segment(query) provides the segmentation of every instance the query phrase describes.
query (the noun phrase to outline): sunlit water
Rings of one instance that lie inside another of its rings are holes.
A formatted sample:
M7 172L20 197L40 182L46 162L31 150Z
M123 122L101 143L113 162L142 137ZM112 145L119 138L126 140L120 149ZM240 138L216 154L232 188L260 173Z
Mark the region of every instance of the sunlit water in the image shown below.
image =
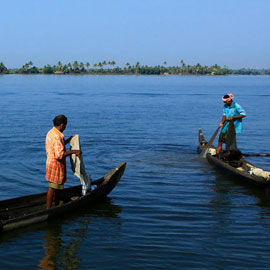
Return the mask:
M0 175L1 183L0 198L5 199L47 191L47 183L44 176L46 156L44 143L47 131L52 127L52 119L59 114L65 114L68 118L68 125L65 133L66 137L76 133L80 135L86 168L93 178L98 178L123 161L127 162L126 171L118 185L104 202L62 217L54 221L43 223L3 235L0 240L0 269L197 269L269 269L270 249L270 196L263 190L246 185L236 179L220 174L196 154L198 129L202 128L207 139L214 133L222 117L222 107L221 96L228 92L234 92L237 101L246 109L247 117L244 121L244 132L238 138L238 147L245 153L270 153L269 119L270 89L270 77L230 77L140 76L31 76L0 76ZM252 158L248 160L270 171L270 158ZM68 187L79 183L68 167Z

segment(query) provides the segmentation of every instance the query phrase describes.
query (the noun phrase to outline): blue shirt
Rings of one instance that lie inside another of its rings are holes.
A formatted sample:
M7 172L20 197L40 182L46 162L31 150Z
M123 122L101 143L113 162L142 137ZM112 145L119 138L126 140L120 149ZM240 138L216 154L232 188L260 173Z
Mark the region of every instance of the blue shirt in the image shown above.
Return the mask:
M227 117L225 118L228 119L230 117L241 115L247 116L246 115L246 113L244 109L237 103L233 101L230 108L228 105L224 105L223 111L223 115ZM237 133L241 133L242 131L242 118L238 119L236 119L234 120L235 132ZM227 130L229 125L229 122L226 122L222 128L221 132L225 134Z

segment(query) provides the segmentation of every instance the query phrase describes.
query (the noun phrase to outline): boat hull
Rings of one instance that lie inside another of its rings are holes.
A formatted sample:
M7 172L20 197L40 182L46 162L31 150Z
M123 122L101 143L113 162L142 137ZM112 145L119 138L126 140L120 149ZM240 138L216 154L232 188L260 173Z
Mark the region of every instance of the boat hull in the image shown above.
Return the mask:
M219 158L217 156L207 152L206 157L208 163L212 165L219 170L228 175L232 175L238 178L247 183L262 187L266 187L270 185L263 177L250 174L249 171L251 168L255 168L257 167L253 164L249 162L244 159L242 160L243 164L241 166L236 168L230 165L229 163L225 162ZM197 151L199 154L203 152L207 143L207 142L204 137L201 129L199 129L199 144L197 148ZM216 147L212 145L210 149L216 149Z
M124 162L99 179L91 183L98 186L92 192L87 192L85 196L81 196L81 185L76 186L64 189L61 193L61 202L59 206L56 206L46 210L46 198L47 192L43 193L20 197L2 201L0 201L0 233L13 230L33 224L49 220L82 207L90 206L95 203L105 198L114 188L120 180L126 168L126 163Z

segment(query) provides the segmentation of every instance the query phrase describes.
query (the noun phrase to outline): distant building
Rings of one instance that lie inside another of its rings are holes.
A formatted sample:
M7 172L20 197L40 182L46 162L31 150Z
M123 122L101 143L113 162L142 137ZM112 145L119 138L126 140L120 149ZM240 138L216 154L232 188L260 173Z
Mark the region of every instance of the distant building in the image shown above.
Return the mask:
M62 71L55 71L54 74L64 74L64 72Z

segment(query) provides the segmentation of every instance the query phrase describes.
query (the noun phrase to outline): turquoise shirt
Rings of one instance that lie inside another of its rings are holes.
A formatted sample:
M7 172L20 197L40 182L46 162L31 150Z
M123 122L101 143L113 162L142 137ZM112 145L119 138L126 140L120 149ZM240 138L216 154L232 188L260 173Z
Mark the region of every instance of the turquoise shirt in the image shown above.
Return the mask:
M228 119L230 117L241 115L247 116L246 115L246 113L244 109L237 103L233 101L230 108L228 105L224 105L223 111L223 115L227 117L225 118ZM234 120L235 129L236 133L241 133L242 131L242 118ZM221 132L225 134L227 130L229 125L229 122L226 122L222 128Z

